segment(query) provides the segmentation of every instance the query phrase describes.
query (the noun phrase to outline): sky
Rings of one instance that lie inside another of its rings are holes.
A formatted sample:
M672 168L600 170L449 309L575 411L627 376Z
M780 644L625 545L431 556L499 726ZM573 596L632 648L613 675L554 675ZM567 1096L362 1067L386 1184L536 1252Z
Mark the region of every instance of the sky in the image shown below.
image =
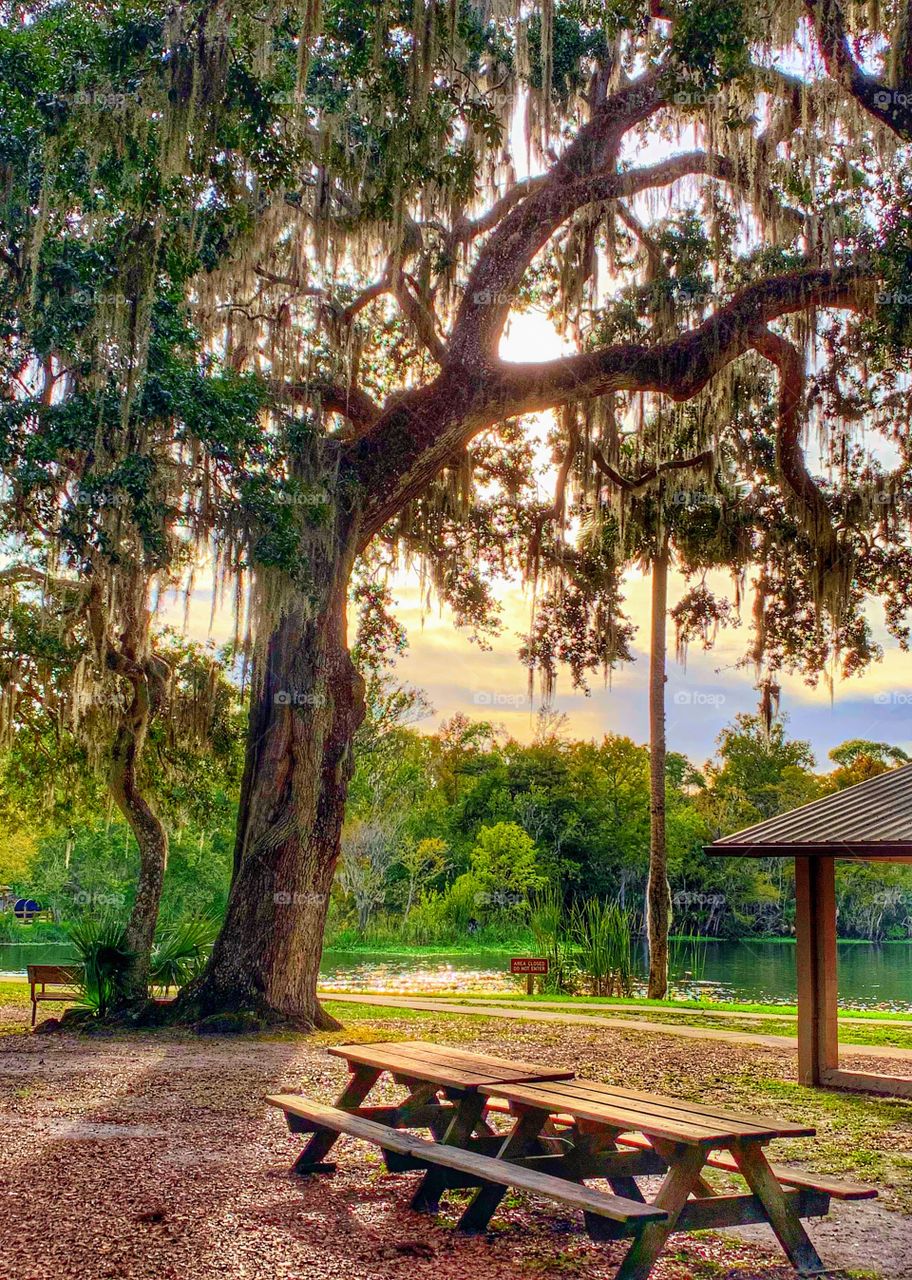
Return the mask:
M396 669L400 681L425 690L435 714L415 727L428 731L457 712L497 722L520 740L533 737L539 697L530 697L526 670L516 658L530 615L530 600L516 584L509 584L502 596L505 626L487 653L455 629L450 612L436 608L422 616L420 593L404 574L394 585L397 614L409 631L409 648ZM866 673L829 689L823 682L814 690L798 679L782 678L782 709L788 716L789 735L810 741L822 771L831 767L827 752L846 739L860 737L893 743L912 751L912 655L901 652L878 625L879 607L873 606L870 617L884 646L884 658ZM713 753L716 737L737 713L757 709L752 670L737 668L749 636L749 618L740 627L720 632L710 652L691 645L685 667L674 659L674 624L668 626L667 730L669 746L701 766ZM607 733L621 733L643 743L648 739L648 652L649 578L633 573L625 579L626 608L639 629L632 648L634 660L614 670L607 688L597 676L588 695L573 691L568 671L560 675L553 707L568 716L567 732L572 738L597 739ZM684 588L679 578L670 586L669 603L674 604Z
M401 572L391 585L397 616L407 630L409 645L392 674L400 683L423 690L433 711L413 727L429 733L456 713L493 722L518 739L527 741L534 736L540 695L529 692L527 671L517 656L530 619L530 597L517 582L502 582L497 593L502 609L502 630L484 650L456 627L449 609L423 600L416 573ZM851 680L810 688L799 678L783 677L781 707L788 717L789 735L810 741L820 770L830 769L829 750L847 739L859 737L900 745L912 753L912 658L885 634L879 605L872 603L869 617L885 652L882 660ZM686 754L699 768L712 756L717 735L740 712L753 712L758 702L751 669L738 666L751 634L748 616L738 626L720 631L711 650L704 652L699 644L691 645L685 666L676 661L673 623L668 626L667 732L669 748ZM639 630L631 647L634 660L616 668L606 686L598 674L591 683L589 696L573 690L568 670L560 672L552 707L567 716L566 733L571 738L599 740L606 733L619 733L644 743L648 736L648 658L649 578L634 571L626 575L624 589L627 612ZM233 624L228 606L211 616L211 591L202 583L193 591L187 616L188 630L195 639L223 643L231 637ZM184 600L163 602L158 622L179 626L183 623ZM671 578L668 606L673 606L684 589L683 578ZM723 591L727 583L720 574L710 584Z

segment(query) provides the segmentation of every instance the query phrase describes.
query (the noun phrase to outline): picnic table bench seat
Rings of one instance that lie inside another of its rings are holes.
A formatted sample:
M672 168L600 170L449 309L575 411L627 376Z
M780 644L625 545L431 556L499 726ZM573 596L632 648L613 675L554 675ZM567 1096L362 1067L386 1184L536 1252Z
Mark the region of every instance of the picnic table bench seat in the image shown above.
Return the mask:
M393 1171L422 1170L435 1165L457 1176L443 1179L445 1189L483 1186L492 1183L507 1188L512 1187L543 1196L604 1220L606 1234L619 1238L637 1233L645 1223L665 1220L665 1211L540 1172L523 1163L515 1163L420 1137L365 1117L294 1095L267 1096L268 1103L305 1122L303 1132L327 1129L372 1143L386 1152L405 1158L402 1162L389 1165Z
M877 1198L878 1194L876 1188L839 1179L770 1162L770 1168L781 1185L793 1188L820 1192L833 1200L848 1201L859 1201ZM739 1174L737 1163L729 1153L717 1152L709 1155L706 1162L708 1167L733 1174ZM642 1150L649 1147L648 1139L641 1135L624 1135L618 1139L620 1144Z

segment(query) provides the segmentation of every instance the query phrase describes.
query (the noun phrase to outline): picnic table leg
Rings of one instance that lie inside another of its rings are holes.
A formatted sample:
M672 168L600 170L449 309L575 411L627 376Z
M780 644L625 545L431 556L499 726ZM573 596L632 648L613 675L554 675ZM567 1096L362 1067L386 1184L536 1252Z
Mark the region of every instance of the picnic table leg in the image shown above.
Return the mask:
M573 1153L567 1157L569 1163L575 1160L577 1167L576 1172L578 1181L583 1182L584 1178L581 1171L585 1168L585 1159L607 1153L622 1152L617 1140L622 1130L599 1126L589 1126L583 1121L577 1121L574 1130L574 1146ZM646 1200L633 1175L617 1175L607 1179L614 1194L642 1203Z
M732 1154L751 1191L762 1203L770 1225L800 1276L815 1276L826 1275L827 1271L803 1225L787 1201L782 1188L760 1146L755 1144L732 1146Z
M681 1211L700 1180L700 1174L708 1154L701 1148L694 1146L659 1152L669 1162L669 1170L653 1203L657 1207L665 1210L668 1216L664 1223L650 1223L644 1227L630 1248L614 1280L646 1280L673 1230Z
M464 1094L457 1106L456 1111L440 1141L452 1146L465 1147L486 1108L487 1100L474 1090ZM439 1207L440 1196L446 1186L447 1173L439 1166L427 1170L411 1202L412 1209L421 1212L436 1212Z
M410 1108L421 1107L429 1107L438 1105L439 1085L410 1078L395 1076L396 1081L409 1090L407 1097L398 1105L398 1109L403 1112ZM430 1118L427 1126L431 1131L436 1140L440 1140L442 1131L450 1117L450 1113L441 1106L440 1115ZM403 1123L401 1127L412 1127L408 1124Z
M484 1183L475 1193L457 1225L459 1234L476 1235L486 1231L491 1218L507 1192L508 1188L500 1184ZM539 1136L548 1119L547 1113L526 1111L520 1114L514 1127L505 1139L498 1152L498 1158L506 1161L532 1153L539 1147Z
M335 1166L325 1163L325 1157L330 1151L340 1135L336 1132L320 1128L313 1135L292 1166L291 1173L301 1176L319 1172L331 1172ZM340 1110L353 1110L361 1104L382 1073L379 1069L366 1066L358 1066L353 1073L351 1079L335 1104Z

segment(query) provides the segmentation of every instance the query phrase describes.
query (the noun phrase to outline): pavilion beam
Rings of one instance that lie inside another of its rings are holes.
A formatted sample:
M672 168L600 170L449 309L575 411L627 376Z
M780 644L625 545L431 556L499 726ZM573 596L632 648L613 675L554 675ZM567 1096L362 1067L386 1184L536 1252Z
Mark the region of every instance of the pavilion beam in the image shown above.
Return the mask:
M829 1083L828 1076L838 1069L837 924L835 878L835 861L833 857L798 857L795 861L796 891L796 924L798 1000L799 1079L802 1084L820 1086Z

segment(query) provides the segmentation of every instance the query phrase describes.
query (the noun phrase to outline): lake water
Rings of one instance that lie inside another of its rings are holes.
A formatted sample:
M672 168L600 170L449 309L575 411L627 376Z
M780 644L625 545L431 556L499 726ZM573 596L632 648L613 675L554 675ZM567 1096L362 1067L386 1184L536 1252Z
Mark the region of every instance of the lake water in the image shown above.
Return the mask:
M321 967L323 987L333 990L418 991L430 993L517 992L519 982L509 974L509 954L493 953L378 954L326 951ZM674 996L772 1003L796 1002L795 945L775 940L672 944L672 984ZM912 944L867 945L839 944L840 1004L857 1007L885 1007L912 1011ZM73 959L71 951L62 944L0 944L0 972L24 972L28 963L65 963ZM645 974L645 956L640 956L640 971Z
M675 997L790 1004L796 1003L795 945L789 942L751 941L672 944L671 966L672 992ZM324 987L340 990L455 992L517 992L520 981L509 974L509 953L460 953L426 956L325 952L322 965ZM871 945L848 943L839 946L840 1004L866 1008L883 1007L912 1011L912 944ZM639 966L645 987L646 958L643 954Z

